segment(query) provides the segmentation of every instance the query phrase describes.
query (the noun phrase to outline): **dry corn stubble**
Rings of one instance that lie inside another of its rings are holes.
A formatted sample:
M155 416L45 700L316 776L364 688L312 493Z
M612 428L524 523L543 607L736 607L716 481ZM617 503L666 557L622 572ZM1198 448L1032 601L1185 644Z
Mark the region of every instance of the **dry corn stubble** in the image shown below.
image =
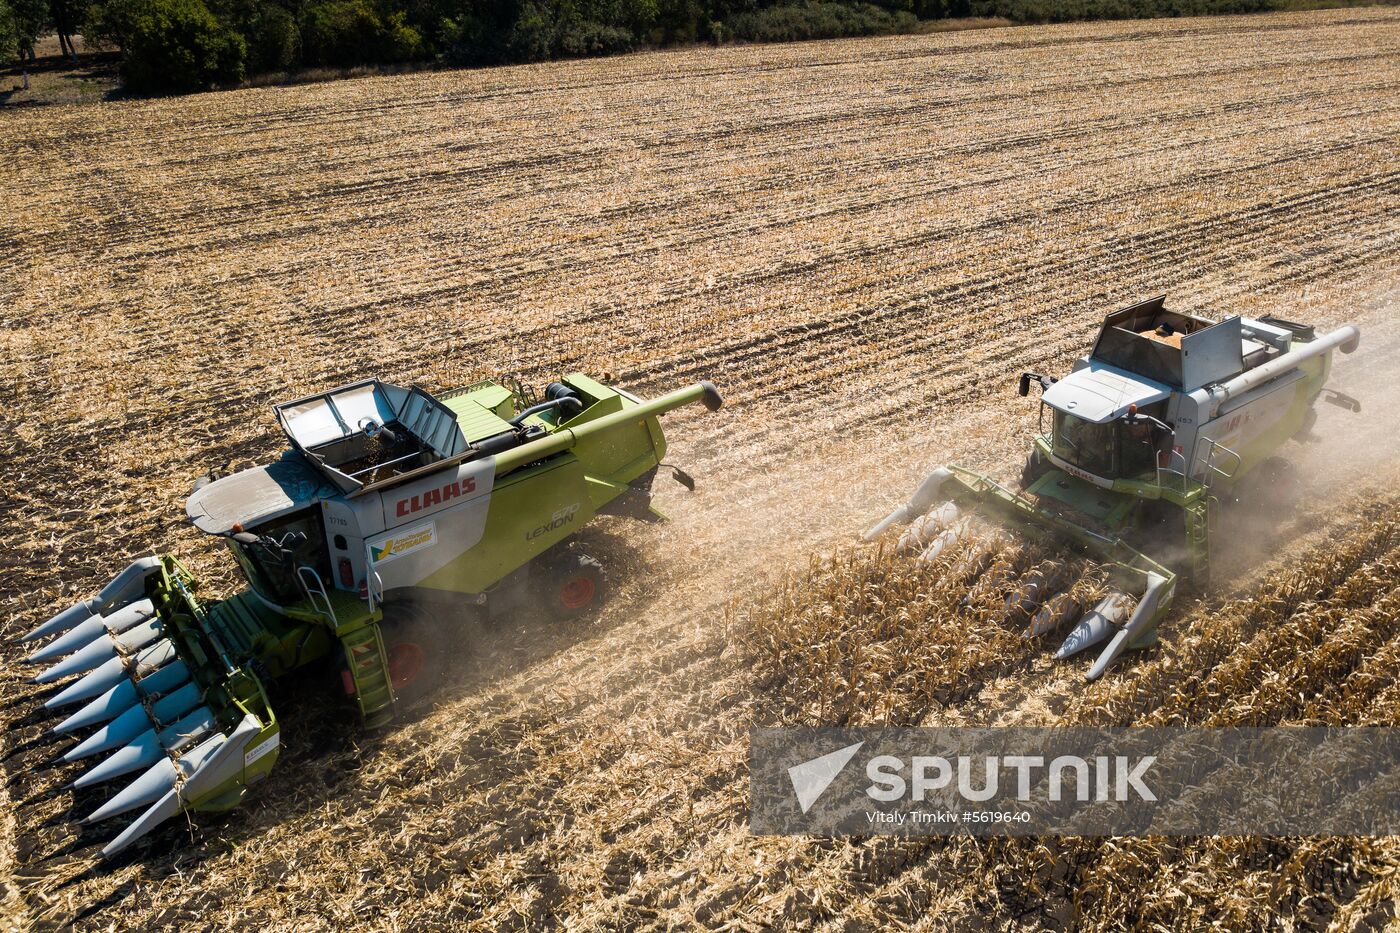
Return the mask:
M1302 925L1371 926L1391 917L1397 847L1394 839L1220 839L864 841L857 862L816 867L793 887L806 890L824 872L841 879L816 915L832 917L855 911L876 922L899 920L929 901L932 885L946 901L954 890L962 895L954 916L971 923L989 903L1032 926L1072 918L1089 929L1117 929L1125 923L1259 928L1282 916ZM1352 500L1332 515L1330 534L1245 598L1207 600L1171 623L1162 644L1094 685L1070 685L1060 713L1036 724L1162 725L1193 724L1217 726L1395 724L1400 707L1393 676L1399 642L1396 561L1400 554L1400 498ZM742 657L753 670L757 721L766 724L965 725L957 710L1000 674L1034 684L1047 673L1030 650L1016 651L1015 627L965 597L966 587L951 571L960 552L930 562L876 546L842 552L786 578L767 598L735 608L729 622ZM865 894L875 864L877 877L899 891L848 904L853 891Z

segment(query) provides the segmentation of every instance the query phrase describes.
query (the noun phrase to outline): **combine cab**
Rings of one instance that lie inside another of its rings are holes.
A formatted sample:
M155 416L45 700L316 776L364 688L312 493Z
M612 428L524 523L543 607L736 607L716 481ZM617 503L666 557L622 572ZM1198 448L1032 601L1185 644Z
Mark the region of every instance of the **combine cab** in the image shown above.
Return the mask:
M973 536L978 515L1037 540L1047 548L1072 551L1101 562L1112 587L1079 620L1054 656L1061 660L1103 641L1109 642L1086 675L1095 680L1128 649L1152 645L1181 578L1203 586L1209 578L1218 511L1247 489L1255 493L1277 490L1288 478L1287 464L1275 456L1289 439L1306 439L1317 416L1313 408L1318 397L1359 412L1356 400L1324 388L1334 348L1350 354L1360 341L1358 329L1348 325L1319 338L1312 327L1267 317L1257 320L1235 317L1217 323L1167 309L1162 297L1108 315L1092 351L1062 380L1031 372L1020 375L1019 392L1025 397L1034 385L1042 388L1041 428L1022 472L1021 490L1013 491L989 478L955 466L934 470L908 502L865 533L870 541L895 525L910 524L901 541L931 558L950 552L954 544ZM1066 615L1051 604L1050 571L1040 567L1017 577L996 563L1008 610L1032 619L1027 637L1049 634ZM994 560L972 556L959 566L970 575L990 573Z
M67 716L54 730L81 737L62 759L95 761L74 783L80 788L120 781L119 790L86 819L90 823L133 811L137 817L102 852L112 856L181 810L221 810L237 805L247 786L266 776L278 755L279 729L264 683L328 657L340 662L343 685L370 726L389 721L397 705L425 689L449 661L453 637L471 618L511 611L532 597L560 617L583 612L600 597L604 569L570 544L577 530L602 511L659 521L649 491L666 449L657 416L694 401L716 411L722 402L713 385L703 382L647 403L576 373L533 397L521 387L484 382L437 396L371 379L274 407L290 447L277 463L198 483L186 506L197 528L225 541L249 586L230 600L202 600L189 573L171 555L138 559L93 597L59 613L21 640L45 643L28 658L46 667L34 680L57 687L44 706Z

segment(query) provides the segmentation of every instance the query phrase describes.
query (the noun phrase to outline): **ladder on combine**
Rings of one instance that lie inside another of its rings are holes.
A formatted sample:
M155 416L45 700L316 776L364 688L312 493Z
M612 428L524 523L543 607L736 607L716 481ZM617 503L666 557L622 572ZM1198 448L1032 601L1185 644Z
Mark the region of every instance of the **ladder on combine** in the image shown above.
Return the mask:
M315 569L304 565L297 568L298 577L312 610L323 618L342 643L349 676L348 690L353 689L365 725L373 727L384 724L392 718L391 709L395 700L386 654L373 606L339 590L327 590Z
M1212 492L1215 483L1222 481L1228 485L1233 480L1243 463L1241 454L1211 438L1203 438L1208 447L1203 462L1202 481L1199 495L1185 505L1187 543L1192 566L1193 578L1200 581L1208 581L1210 541L1215 529L1213 517L1221 502Z
M1213 442L1205 463L1201 482L1191 479L1188 462L1180 450L1173 450L1165 464L1159 461L1157 469L1157 483L1171 501L1178 503L1183 510L1186 545L1192 579L1203 581L1208 579L1210 564L1210 541L1214 528L1214 509L1219 506L1218 500L1211 492L1211 480L1233 477L1233 470L1227 471L1215 463L1216 452L1222 452L1236 458L1236 470L1238 463L1238 454L1228 448Z
M395 698L385 658L383 641L378 624L369 624L341 634L340 639L343 646L350 678L365 725L373 727L384 724L392 718L391 709Z
M1211 523L1211 503L1215 501L1214 496L1209 496L1203 488L1201 495L1184 507L1187 543L1193 579L1203 581L1208 579Z

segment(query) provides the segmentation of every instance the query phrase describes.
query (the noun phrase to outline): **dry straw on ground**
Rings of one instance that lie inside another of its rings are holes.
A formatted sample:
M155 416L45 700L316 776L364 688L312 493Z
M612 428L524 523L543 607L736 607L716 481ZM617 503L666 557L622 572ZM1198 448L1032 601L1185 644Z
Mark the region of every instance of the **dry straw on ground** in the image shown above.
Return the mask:
M902 618L938 634L942 603L919 572L843 550L852 535L938 461L1014 470L1036 412L1009 389L1021 368L1061 372L1110 307L1166 291L1185 309L1362 323L1364 364L1389 323L1400 211L1400 16L1388 9L1299 15L1103 24L674 53L472 72L438 73L8 114L0 143L0 377L4 390L0 609L12 634L90 591L137 552L174 549L217 595L236 585L224 555L182 522L179 501L205 468L265 459L281 448L266 404L372 373L437 389L512 370L537 383L565 369L613 370L624 385L648 393L705 375L732 399L720 414L669 416L670 457L698 474L700 492L661 491L670 526L600 525L589 534L623 586L599 620L571 628L468 633L457 679L418 721L366 736L325 685L311 680L278 691L286 748L276 772L233 814L170 827L113 867L95 861L102 834L73 827L97 801L61 790L67 772L37 770L55 754L12 648L0 673L6 812L0 869L15 922L100 928L437 929L837 926L899 921L934 929L966 921L1031 929L1075 918L1102 929L1172 917L1234 928L1281 902L1292 921L1367 922L1394 902L1393 842L994 843L977 846L750 838L744 825L746 729L769 713L1001 721L1040 717L1322 721L1394 714L1396 649L1385 623L1389 512L1338 512L1333 555L1311 533L1231 594L1247 601L1191 607L1160 649L1092 690L984 617L969 622L996 652L966 652L903 632ZM812 595L886 619L888 638L845 641L880 674L859 679L805 646L791 660L827 678L796 690L772 670L783 635L749 655L725 620ZM821 549L835 556L805 584L780 582Z
M1396 675L1400 606L1400 498L1346 503L1318 541L1243 599L1206 600L1174 620L1164 643L1093 686L1064 682L1082 675L1083 666L1045 664L1043 646L1019 637L1020 625L1003 618L1001 600L968 601L956 568L970 545L963 544L928 562L881 545L849 550L787 577L765 599L736 606L729 620L737 654L753 675L755 721L767 725L883 724L936 726L996 722L1035 725L1392 725L1400 719ZM870 879L869 863L894 860L894 870L874 870L909 899L939 894L953 924L973 924L989 905L1031 928L1073 917L1088 929L1119 929L1122 925L1263 928L1273 922L1344 929L1393 921L1399 844L1393 839L1212 839L867 841L831 854L823 902L809 908L815 916L835 920ZM913 900L868 903L862 896L859 910L871 924L906 919ZM1034 709L1023 701L1029 692L1054 686L1058 707ZM999 679L1016 689L999 695L984 688Z

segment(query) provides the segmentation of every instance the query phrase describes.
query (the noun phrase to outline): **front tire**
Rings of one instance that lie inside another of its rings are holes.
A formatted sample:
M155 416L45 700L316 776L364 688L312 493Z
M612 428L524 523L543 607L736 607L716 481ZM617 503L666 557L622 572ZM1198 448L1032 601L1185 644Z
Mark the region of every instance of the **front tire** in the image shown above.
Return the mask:
M450 629L452 622L443 610L423 605L408 605L392 608L386 607L385 621L380 624L389 676L396 699L396 708L412 705L434 691L442 682L448 670L451 653Z
M1052 469L1052 465L1038 447L1033 449L1022 469L1020 485L1023 490L1028 489L1038 481Z

